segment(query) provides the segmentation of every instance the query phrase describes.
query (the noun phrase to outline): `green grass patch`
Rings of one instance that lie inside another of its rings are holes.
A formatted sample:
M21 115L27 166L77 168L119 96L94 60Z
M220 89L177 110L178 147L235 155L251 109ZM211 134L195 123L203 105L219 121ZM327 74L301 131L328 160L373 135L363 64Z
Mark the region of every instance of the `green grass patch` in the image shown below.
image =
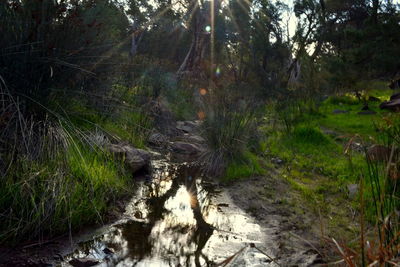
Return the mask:
M135 88L131 88L115 85L113 88L113 93L125 100L121 104L110 107L103 107L98 110L93 106L84 98L79 98L72 96L68 98L64 97L54 101L52 108L58 112L61 116L65 116L73 127L86 131L93 131L98 127L102 130L117 138L128 142L139 148L144 148L146 143L147 137L153 126L153 120L144 109L137 107L137 92ZM60 105L64 101L63 108Z
M136 147L140 148L144 148L146 143L147 137L149 133L152 128L152 119L147 115L143 112L139 111L126 111L118 114L114 117L103 120L97 123L107 132L133 144Z
M241 159L236 159L229 163L226 170L225 175L222 180L225 181L231 181L236 179L245 178L253 176L265 174L265 170L260 163L261 159L256 155L250 152L245 152Z
M329 137L324 134L317 128L309 126L304 126L300 125L295 128L292 133L283 133L278 132L271 135L268 141L268 148L269 154L273 157L278 157L296 168L306 171L314 172L320 175L324 175L345 183L354 182L358 180L358 170L365 167L364 158L361 154L353 152L351 157L344 155L344 147L340 144L336 143Z
M0 189L0 205L1 209L0 226L0 242L17 242L23 239L31 239L46 236L52 236L70 230L76 229L86 224L102 222L104 215L114 200L128 194L132 188L129 181L129 177L120 164L104 153L81 145L70 144L65 154L59 153L51 158L39 160L33 160L26 158L19 158L13 165L7 176L1 180Z
M368 104L370 110L377 112L375 115L363 115L357 114L363 108L364 103L359 101L354 95L345 95L343 96L334 96L330 97L319 106L319 111L322 115L321 117L317 118L310 116L306 116L305 120L313 121L314 125L322 126L337 131L342 134L353 135L357 134L367 140L370 137L376 138L377 134L375 125L381 121L383 116L387 116L388 112L379 108L380 102L375 102L369 101ZM390 90L380 90L377 89L369 91L369 95L377 97L383 101L388 100L393 92ZM338 114L333 114L334 110L343 110L348 111L348 113Z
M51 151L49 155L41 153L39 157L32 158L17 156L10 169L0 182L0 233L0 243L16 243L20 241L53 236L71 230L77 229L86 224L103 222L104 216L115 200L127 195L132 189L129 173L124 170L122 162L114 160L112 156L98 148L79 142L78 139L64 129L64 140L67 146L57 146L56 151Z

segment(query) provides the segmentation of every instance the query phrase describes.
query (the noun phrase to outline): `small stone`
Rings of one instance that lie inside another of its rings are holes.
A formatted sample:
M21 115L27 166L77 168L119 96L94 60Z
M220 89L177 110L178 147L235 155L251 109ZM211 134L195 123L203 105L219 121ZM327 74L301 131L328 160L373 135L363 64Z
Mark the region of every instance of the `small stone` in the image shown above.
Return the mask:
M388 109L394 111L399 111L400 109L400 98L395 98L388 101L384 101L386 102L381 103L379 107L382 109Z
M272 163L280 165L284 163L285 162L281 159L276 157L277 158L271 158L271 161Z
M349 192L349 197L353 199L357 194L359 190L359 185L357 184L349 184L348 186L347 184L348 194Z
M126 165L128 165L133 173L145 168L150 170L150 157L151 159L150 153L144 150L135 148L132 146L128 144L113 144L109 146L108 145L108 150L116 156L125 160Z
M346 110L336 109L331 112L334 114L343 114L348 113L350 112Z
M177 129L187 133L191 133L195 132L199 130L199 127L201 123L198 121L177 121L177 125L176 127Z
M400 99L400 93L397 93L393 94L390 98L390 100Z
M53 257L53 259L59 261L63 261L64 259L62 255L58 253L54 255L56 256Z
M148 139L148 143L152 145L159 146L165 146L168 142L168 138L164 135L160 133L154 133L150 135Z
M321 132L326 135L330 136L334 138L338 136L339 134L336 132L332 130L321 127Z
M364 110L357 113L359 115L372 115L376 114L376 112L371 110Z

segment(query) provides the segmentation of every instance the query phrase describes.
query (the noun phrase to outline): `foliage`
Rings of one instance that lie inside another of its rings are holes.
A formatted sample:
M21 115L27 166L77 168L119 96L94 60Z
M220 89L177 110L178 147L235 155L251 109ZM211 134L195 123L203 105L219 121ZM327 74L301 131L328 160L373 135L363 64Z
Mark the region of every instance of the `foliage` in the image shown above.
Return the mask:
M240 158L248 150L248 146L252 136L257 137L256 133L257 131L258 121L254 107L251 106L243 100L238 103L232 102L228 98L222 99L216 95L210 97L205 115L203 126L202 134L207 143L209 150L203 157L206 163L206 169L209 174L221 176L224 172L226 167L235 159Z

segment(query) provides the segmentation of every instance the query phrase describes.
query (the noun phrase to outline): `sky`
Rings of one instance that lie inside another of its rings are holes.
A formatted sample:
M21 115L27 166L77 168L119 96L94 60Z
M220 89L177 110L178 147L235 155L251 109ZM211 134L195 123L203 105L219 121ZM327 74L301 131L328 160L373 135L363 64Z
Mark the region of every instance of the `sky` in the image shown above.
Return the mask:
M294 35L296 28L297 19L294 15L293 13L291 14L286 14L283 19L283 23L285 23L286 25L288 18L289 20L289 24L288 22L289 30L289 35L292 36ZM280 0L282 2L286 4L290 7L293 7L294 0ZM393 4L400 4L400 0L392 0ZM381 0L381 2L385 2L388 0ZM273 2L277 2L278 0L272 0ZM334 1L336 0L332 0Z

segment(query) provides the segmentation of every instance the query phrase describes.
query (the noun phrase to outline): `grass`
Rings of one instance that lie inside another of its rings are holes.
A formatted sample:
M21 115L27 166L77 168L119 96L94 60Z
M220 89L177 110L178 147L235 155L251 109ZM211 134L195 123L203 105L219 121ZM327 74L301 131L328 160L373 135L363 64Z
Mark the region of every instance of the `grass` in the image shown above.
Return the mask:
M331 138L323 134L318 128L303 126L299 126L294 129L293 134L277 133L271 135L266 146L269 150L268 153L273 157L277 157L301 170L314 172L320 175L324 175L335 179L342 182L356 182L358 178L358 173L353 169L363 168L363 156L359 154L354 154L351 159L345 156L343 146L334 142Z
M6 177L1 181L0 190L0 205L1 209L0 228L0 239L2 243L7 242L15 243L22 240L41 239L75 229L89 223L98 223L102 221L110 203L115 199L127 194L131 189L128 176L118 162L113 161L108 155L100 151L96 151L91 148L71 143L66 149L65 154L60 151L52 158L37 160L19 157Z
M297 198L295 192L288 196L288 203L303 213L305 206L320 218L321 229L327 234L343 241L346 252L357 253L352 262L362 261L371 263L375 261L382 263L392 260L398 252L398 216L394 210L398 209L398 194L395 190L395 181L387 176L387 168L385 164L367 161L362 153L355 151L345 154L348 142L356 135L362 144L379 143L388 145L395 142L397 147L399 142L398 115L379 110L379 103L373 102L368 106L378 114L364 116L357 114L361 109L363 105L359 100L350 95L331 97L321 103L316 112L302 111L300 102L292 115L278 116L281 120L281 125L275 123L263 126L263 131L269 138L262 145L268 157L278 157L286 163L279 170L281 175L301 197ZM358 193L355 198L351 199L347 196L347 184L360 184L361 178L363 182L362 193ZM388 99L392 91L375 89L368 93L383 100ZM325 134L321 131L320 127L336 131L340 138L336 138ZM363 235L362 240L375 240L378 245L368 246L360 243L358 238ZM365 228L377 223L377 231L372 230L366 235ZM332 114L335 109L348 110L346 114ZM358 251L363 251L368 254L361 258L362 253L357 255Z
M29 150L16 150L1 154L2 158L10 167L0 181L0 243L15 244L22 241L37 239L41 240L94 223L102 223L108 210L112 207L115 201L129 194L133 188L130 176L123 166L122 162L113 158L104 148L104 144L93 139L93 133L101 130L110 139L129 142L138 147L144 147L148 132L152 125L152 120L141 108L133 109L128 105L112 107L113 111L110 115L103 106L98 109L87 100L87 96L79 98L75 95L70 97L55 95L50 103L50 108L46 110L50 117L48 123L34 121L30 130L23 133L24 139L17 142L26 143ZM39 127L34 125L43 125Z
M374 115L361 115L357 114L365 104L359 102L355 96L351 95L345 95L343 96L334 96L329 98L323 102L319 109L320 113L322 114L322 118L315 119L319 126L323 126L325 127L343 134L357 134L365 138L373 137L374 139L377 135L375 129L375 124L381 120L382 116L386 115L388 111L381 110L379 107L380 102L369 102L369 108L378 113ZM388 100L393 92L390 90L373 90L368 94L373 96L378 97L383 101ZM340 114L333 114L333 111L338 109L348 111L348 113Z
M221 180L227 182L243 178L247 178L252 176L263 175L267 172L265 170L260 163L261 159L256 155L252 153L247 151L243 155L241 160L234 160L229 163L226 169L225 174Z
M137 90L137 88L130 88L116 84L112 87L111 97L112 101L105 106L96 107L87 100L87 96L78 98L76 95L64 96L56 96L52 104L52 109L59 111L60 114L65 114L73 125L84 131L92 131L99 128L117 139L128 142L139 148L145 148L147 137L153 126L153 121L149 114L138 104L138 99L142 97L142 92Z
M136 147L140 148L144 148L146 143L147 137L152 127L152 121L148 115L143 112L139 111L125 111L115 117L110 118L99 121L98 124L99 125L110 134L117 136L123 140L128 141Z

